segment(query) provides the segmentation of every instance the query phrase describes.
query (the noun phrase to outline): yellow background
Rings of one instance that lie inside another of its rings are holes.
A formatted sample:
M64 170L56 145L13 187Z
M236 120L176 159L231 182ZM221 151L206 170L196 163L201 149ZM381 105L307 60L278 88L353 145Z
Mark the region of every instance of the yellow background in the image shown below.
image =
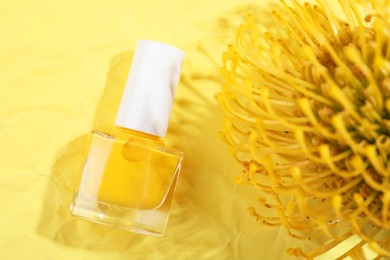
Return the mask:
M284 248L295 243L277 228L260 227L246 212L246 208L256 204L256 192L250 187L237 187L232 179L241 171L229 156L227 147L218 139L218 131L223 116L213 96L219 91L219 64L222 51L234 37L234 30L246 12L259 8L266 3L245 1L221 0L216 1L202 0L163 1L155 0L105 0L29 1L9 0L0 2L0 205L0 259L288 259ZM174 106L167 141L169 145L184 151L185 160L165 238L146 237L104 227L71 217L68 210L73 190L77 187L79 165L87 134L93 128L104 127L112 123L131 59L131 53L138 38L165 42L183 49L186 53L182 76Z

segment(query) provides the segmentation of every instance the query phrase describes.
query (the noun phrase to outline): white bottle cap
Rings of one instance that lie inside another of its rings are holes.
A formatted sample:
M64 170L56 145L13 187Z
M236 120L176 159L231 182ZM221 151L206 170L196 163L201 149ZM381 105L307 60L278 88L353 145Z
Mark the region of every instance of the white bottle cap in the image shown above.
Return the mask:
M125 87L116 120L115 125L139 131L161 137L165 137L167 129L174 97L176 89L180 76L184 52L177 48L166 44L145 40L137 42L130 70Z

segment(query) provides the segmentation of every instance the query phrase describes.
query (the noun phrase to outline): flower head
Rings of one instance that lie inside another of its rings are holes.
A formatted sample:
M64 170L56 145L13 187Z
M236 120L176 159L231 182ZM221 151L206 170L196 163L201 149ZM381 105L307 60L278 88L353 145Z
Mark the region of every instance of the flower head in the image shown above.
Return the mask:
M344 256L362 255L367 247L379 256L390 256L390 10L386 0L363 1L359 2L339 0L336 7L342 11L339 15L334 14L335 6L331 7L326 0L301 4L294 0L288 4L281 0L282 7L272 11L272 27L263 30L255 15L248 15L246 22L238 29L235 44L229 46L223 57L222 74L226 80L219 101L226 115L221 133L236 160L243 165L243 174L238 181L252 185L259 189L261 210L247 209L261 224L284 226L289 234L299 239L314 239L327 238L327 244L305 253L300 248L288 249L291 254L308 258L316 257L354 236L358 238L356 245L345 250Z

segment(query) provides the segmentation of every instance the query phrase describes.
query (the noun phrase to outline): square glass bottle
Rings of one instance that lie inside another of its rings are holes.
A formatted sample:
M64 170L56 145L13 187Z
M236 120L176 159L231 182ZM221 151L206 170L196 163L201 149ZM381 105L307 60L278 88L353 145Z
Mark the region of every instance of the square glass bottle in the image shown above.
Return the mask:
M90 136L89 146L83 166L80 185L76 191L71 206L71 214L98 223L139 233L156 236L164 235L171 205L183 158L183 154L179 151L165 147L163 140L167 129L175 91L179 79L184 52L174 47L161 43L143 40L138 42L114 127L108 131L93 130Z

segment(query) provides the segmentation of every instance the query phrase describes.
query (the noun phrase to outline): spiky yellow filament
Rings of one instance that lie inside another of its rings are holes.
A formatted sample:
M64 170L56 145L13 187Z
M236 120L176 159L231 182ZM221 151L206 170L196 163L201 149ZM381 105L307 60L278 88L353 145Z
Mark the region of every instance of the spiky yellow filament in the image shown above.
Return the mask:
M232 155L244 167L242 177L236 182L252 185L260 191L259 207L263 207L267 213L252 207L247 211L260 223L271 226L283 226L290 235L299 239L328 238L329 242L312 251L306 252L299 248L287 250L291 254L311 259L330 250L353 236L358 236L360 240L340 255L340 259L365 255L363 248L368 247L380 256L390 256L390 24L390 8L385 0L361 1L362 6L354 1L338 0L338 5L344 14L340 16L333 13L332 5L327 1L316 0L316 4L300 3L296 0L286 1L280 0L281 6L271 12L275 27L262 30L254 15L248 15L246 22L238 28L235 44L229 45L222 57L222 74L226 82L218 99L227 116L220 135L230 147ZM363 6L366 13L362 15Z

